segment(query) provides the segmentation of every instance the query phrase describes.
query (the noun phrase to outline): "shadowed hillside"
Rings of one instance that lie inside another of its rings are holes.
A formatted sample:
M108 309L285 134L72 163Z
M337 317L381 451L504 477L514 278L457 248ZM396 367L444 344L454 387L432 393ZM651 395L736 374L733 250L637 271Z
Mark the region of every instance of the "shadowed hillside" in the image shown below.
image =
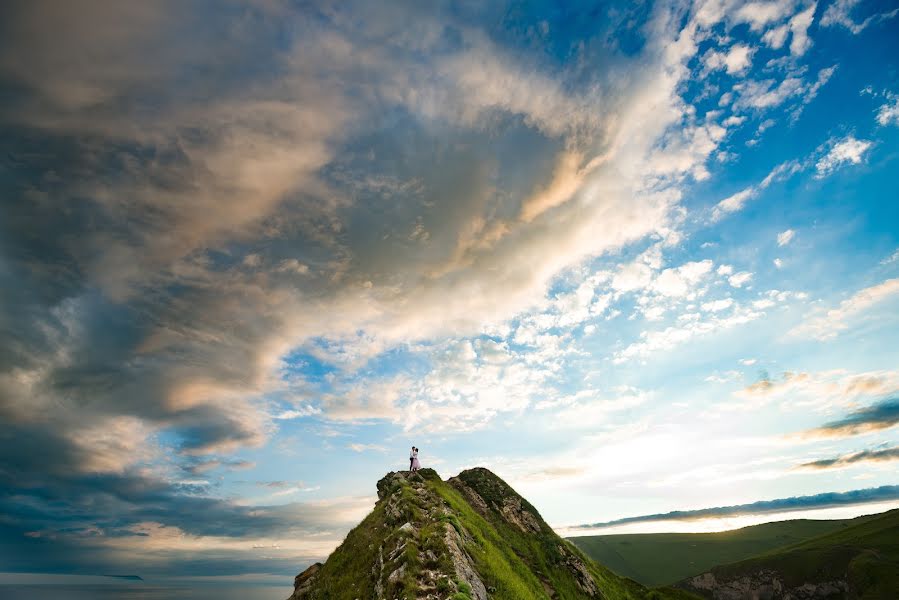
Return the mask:
M470 469L445 482L433 470L424 469L415 474L404 472L390 473L377 483L379 499L371 513L357 526L323 564L315 564L297 576L292 600L401 598L443 600L538 600L592 598L661 600L671 598L694 598L687 591L672 589L648 590L639 584L615 574L587 558L576 547L560 537L544 522L535 508L498 477L486 469Z
M848 520L795 520L761 524L730 531L711 533L624 534L574 537L569 539L588 556L623 576L628 577L648 586L668 585L690 576L699 574L721 564L735 562L845 528L856 522Z
M893 510L886 513L852 520L850 526L791 546L742 561L716 567L705 573L682 581L680 587L716 600L728 600L733 598L804 599L841 598L867 600L894 600L899 597L899 510Z

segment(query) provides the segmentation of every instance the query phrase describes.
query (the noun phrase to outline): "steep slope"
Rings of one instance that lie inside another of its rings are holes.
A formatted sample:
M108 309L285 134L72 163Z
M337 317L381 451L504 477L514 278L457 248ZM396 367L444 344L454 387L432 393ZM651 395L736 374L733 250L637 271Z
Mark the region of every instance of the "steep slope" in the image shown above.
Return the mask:
M444 483L433 470L424 469L416 473L392 472L377 483L379 500L370 514L352 531L324 564L316 564L297 576L292 600L339 600L392 598L442 600L537 600L589 598L651 600L694 597L683 590L650 590L616 575L585 557L576 547L556 535L532 506L496 475L485 469L471 469Z
M870 600L894 600L899 597L899 510L893 510L876 516L854 519L853 524L845 529L735 563L716 567L707 572L680 582L679 587L715 600L738 598L799 599L838 598Z
M589 557L620 575L633 579L647 586L669 585L688 577L702 573L718 565L744 560L766 552L796 544L821 535L841 530L855 523L851 520L812 520L802 519L761 524L729 531L710 533L677 533L621 534L575 537L569 539Z

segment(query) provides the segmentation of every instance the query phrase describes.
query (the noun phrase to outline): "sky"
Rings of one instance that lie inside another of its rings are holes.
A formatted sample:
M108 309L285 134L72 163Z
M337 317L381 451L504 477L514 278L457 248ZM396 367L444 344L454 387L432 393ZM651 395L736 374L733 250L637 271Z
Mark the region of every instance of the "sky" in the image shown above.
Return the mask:
M488 466L526 496L559 532L592 532L626 525L655 530L705 530L793 516L850 516L899 506L899 178L899 7L871 0L717 0L601 3L237 2L28 1L3 2L0 28L0 571L81 575L116 572L155 576L290 576L327 555L373 506L377 479L407 466L410 446L445 478L473 466Z

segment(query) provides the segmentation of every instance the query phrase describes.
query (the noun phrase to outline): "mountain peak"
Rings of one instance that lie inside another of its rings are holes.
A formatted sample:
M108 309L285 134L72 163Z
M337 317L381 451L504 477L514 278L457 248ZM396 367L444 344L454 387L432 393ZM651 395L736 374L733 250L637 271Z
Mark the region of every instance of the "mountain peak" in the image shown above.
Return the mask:
M444 482L434 470L390 472L377 482L378 500L370 514L352 530L324 564L317 563L296 577L294 593L289 600L345 599L470 600L507 599L512 600L582 598L644 598L646 590L635 583L616 576L585 557L574 546L556 535L531 504L499 477L485 468L474 468Z

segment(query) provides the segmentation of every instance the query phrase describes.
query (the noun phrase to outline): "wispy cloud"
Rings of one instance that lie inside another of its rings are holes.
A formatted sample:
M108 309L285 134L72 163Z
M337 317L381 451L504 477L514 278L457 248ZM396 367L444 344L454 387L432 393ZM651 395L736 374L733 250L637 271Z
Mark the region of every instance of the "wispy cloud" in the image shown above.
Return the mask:
M839 140L831 140L828 152L815 163L816 178L822 178L831 174L844 165L857 165L862 163L865 154L872 147L872 142L867 140L859 140L851 135Z
M677 511L623 518L612 521L573 526L572 529L580 529L601 528L632 523L660 521L696 520L717 517L771 513L803 509L815 509L840 506L880 502L899 499L899 486L894 485L843 492L834 492L762 501L745 504L694 510Z
M887 429L899 424L899 398L889 398L869 406L855 411L841 419L827 423L804 433L804 437L845 437L859 435Z
M801 469L812 470L837 469L864 463L879 463L899 460L899 446L895 446L890 448L860 451L828 459L822 459L800 464L797 468Z
M828 310L822 314L813 315L788 334L792 336L809 336L823 340L834 338L842 331L849 329L851 322L877 306L899 296L899 279L888 279L882 283L860 290L847 299L843 301L835 308Z

